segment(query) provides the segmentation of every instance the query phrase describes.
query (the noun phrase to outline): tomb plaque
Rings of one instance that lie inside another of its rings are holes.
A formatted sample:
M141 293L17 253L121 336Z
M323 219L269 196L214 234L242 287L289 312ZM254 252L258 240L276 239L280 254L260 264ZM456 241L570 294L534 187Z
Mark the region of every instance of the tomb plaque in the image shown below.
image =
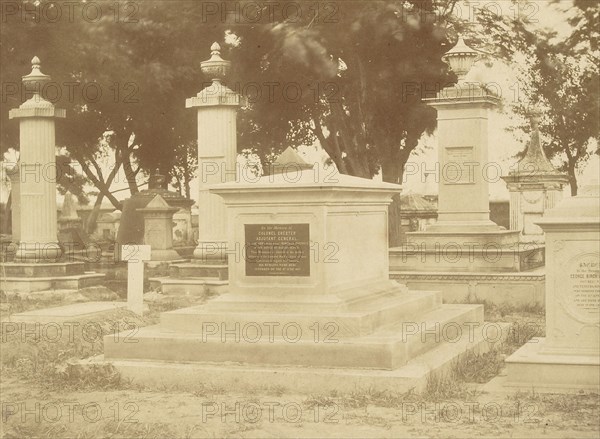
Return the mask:
M446 163L442 171L442 175L446 184L475 184L475 178L474 174L476 163L473 159L473 147L466 146L466 147L461 146L459 147L446 147Z
M245 262L246 276L296 276L305 277L310 276L309 241L309 224L245 224Z
M598 254L588 254L576 259L569 265L566 273L568 277L567 287L567 291L569 295L569 308L574 317L587 322L598 322L600 319L600 263Z

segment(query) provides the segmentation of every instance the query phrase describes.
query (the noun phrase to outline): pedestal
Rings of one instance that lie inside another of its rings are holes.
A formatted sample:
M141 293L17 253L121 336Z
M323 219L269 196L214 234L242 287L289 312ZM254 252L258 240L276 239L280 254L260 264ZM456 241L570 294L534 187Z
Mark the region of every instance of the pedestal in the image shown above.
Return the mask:
M404 272L518 272L542 266L544 261L543 246L533 244L524 246L519 243L519 231L507 230L491 221L489 217L488 150L488 122L489 112L498 105L498 98L475 84L460 83L455 88L442 90L436 99L429 99L427 103L438 110L438 127L440 175L437 222L428 226L424 232L406 232L407 242L404 246L393 249L390 262L395 268Z
M600 197L596 189L581 190L581 195L564 200L546 214L538 223L545 233L548 252L546 282L546 337L532 340L507 359L507 385L531 387L600 390Z

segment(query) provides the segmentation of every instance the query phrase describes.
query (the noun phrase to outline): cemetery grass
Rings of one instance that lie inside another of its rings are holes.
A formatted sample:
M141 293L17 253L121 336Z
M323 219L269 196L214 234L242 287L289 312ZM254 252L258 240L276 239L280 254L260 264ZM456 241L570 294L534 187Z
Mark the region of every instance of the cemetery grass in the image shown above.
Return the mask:
M486 320L513 323L514 335L503 344L482 355L464 355L447 373L433 377L422 394L411 391L404 393L370 391L305 395L296 394L283 387L266 387L251 389L225 388L207 385L150 389L122 379L114 368L107 366L74 369L69 366L69 361L102 353L102 337L95 333L93 342L76 331L71 339L51 343L29 339L23 344L20 333L2 336L2 382L0 390L4 407L27 407L31 412L25 417L20 413L7 417L3 408L2 438L50 437L69 438L258 437L527 437L598 437L599 395L584 393L577 395L544 395L529 391L504 394L489 394L481 391L481 385L501 373L504 359L531 337L543 335L544 315L535 309L521 310L490 306L486 311ZM125 310L97 323L101 335L135 324L140 326L157 323L159 312L190 305L193 300L181 297L153 302L143 319ZM4 323L10 313L49 306L47 301L4 295L0 317ZM76 409L71 420L64 409L66 403L95 409L85 415ZM107 291L99 290L80 292L84 299L96 300ZM459 418L449 417L448 410L458 407L462 413ZM56 422L52 409L63 407L62 418ZM257 420L251 416L256 407L261 407L261 417ZM207 407L218 408L217 414L207 417ZM36 404L48 411L35 413ZM280 407L270 414L265 407ZM284 415L283 406L295 409ZM300 410L299 419L293 414Z

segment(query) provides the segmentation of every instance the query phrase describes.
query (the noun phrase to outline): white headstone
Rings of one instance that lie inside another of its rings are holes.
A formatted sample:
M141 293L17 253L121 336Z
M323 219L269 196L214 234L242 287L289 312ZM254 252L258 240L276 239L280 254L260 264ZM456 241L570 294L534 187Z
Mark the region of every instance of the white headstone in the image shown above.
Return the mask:
M140 315L143 315L143 296L144 274L144 261L151 260L151 246L147 245L142 245L128 244L121 247L122 260L128 263L127 303L130 310Z

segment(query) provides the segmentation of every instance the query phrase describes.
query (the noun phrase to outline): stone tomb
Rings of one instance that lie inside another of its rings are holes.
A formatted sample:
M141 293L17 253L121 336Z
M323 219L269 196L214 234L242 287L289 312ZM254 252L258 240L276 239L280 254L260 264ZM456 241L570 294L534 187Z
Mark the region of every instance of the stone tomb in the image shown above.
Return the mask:
M538 223L546 234L547 258L546 293L546 337L532 339L506 360L507 368L506 385L531 388L570 389L589 389L598 392L600 388L600 196L597 187L581 189L578 196L565 199L554 208L548 211Z
M393 269L392 277L407 284L411 288L422 290L442 289L446 301L472 302L483 299L497 303L518 301L522 304L543 303L543 274L530 271L543 266L544 246L532 243L521 245L518 230L506 230L490 220L489 203L489 182L488 173L493 167L488 157L488 120L492 111L500 102L499 96L479 83L467 82L464 77L479 54L467 46L462 39L444 57L460 79L456 86L443 88L435 98L423 99L426 103L437 110L439 173L438 221L422 231L406 233L406 244L390 250L390 263Z
M300 392L351 391L357 388L402 391L412 388L423 389L431 372L444 370L461 354L471 349L487 349L490 343L482 337L483 309L482 305L442 305L440 292L413 292L388 277L387 209L393 195L399 192L400 186L341 175L330 178L305 171L292 177L284 174L263 177L256 183L228 183L214 186L210 191L223 197L228 213L228 258L230 282L228 291L202 305L162 313L159 325L142 328L135 334L136 344L114 343L111 337L105 339L104 360L113 363L124 376L150 385L204 383L216 385L293 387ZM487 334L496 341L501 338L497 327Z

